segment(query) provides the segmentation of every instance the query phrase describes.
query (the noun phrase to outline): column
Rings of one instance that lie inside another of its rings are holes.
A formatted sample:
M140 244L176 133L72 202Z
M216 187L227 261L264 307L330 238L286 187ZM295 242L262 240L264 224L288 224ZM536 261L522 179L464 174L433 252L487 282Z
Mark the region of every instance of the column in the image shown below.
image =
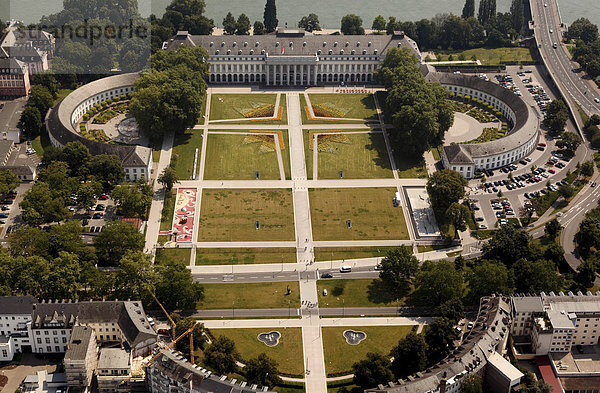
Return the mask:
M265 64L266 74L266 84L268 87L269 83L269 68L270 68L268 64Z
M293 85L296 85L297 83L297 64L294 64L294 76Z
M312 67L311 65L307 65L307 83L310 87L311 83L311 79Z
M313 67L314 72L313 77L313 84L316 85L317 85L317 80L318 66L316 63Z
M288 87L290 84L290 67L288 63L286 66L286 80Z
M300 65L300 70L301 68L300 75L301 85L305 84L304 83L304 65Z

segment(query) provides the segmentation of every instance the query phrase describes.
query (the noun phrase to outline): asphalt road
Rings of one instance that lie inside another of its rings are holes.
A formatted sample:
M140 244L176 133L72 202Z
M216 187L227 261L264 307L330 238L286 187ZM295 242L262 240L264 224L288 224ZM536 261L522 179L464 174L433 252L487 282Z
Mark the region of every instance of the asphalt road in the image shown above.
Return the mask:
M600 104L593 101L595 97L600 99L600 93L598 89L591 86L583 72L579 72L579 66L575 63L571 61L571 57L568 51L561 43L561 28L558 13L558 7L555 0L530 0L535 32L538 42L541 45L540 50L557 82L561 84L565 92L570 95L573 100L578 103L589 113L600 113ZM555 42L557 44L557 48L552 47Z
M284 272L262 273L254 273L214 274L208 274L204 273L198 274L193 274L194 281L202 283L246 283L269 282L273 282L296 281L304 279L320 279L321 274L327 273L331 273L334 279L348 279L371 278L378 278L379 272L370 267L353 267L352 272L342 274L336 269L321 269L317 271Z

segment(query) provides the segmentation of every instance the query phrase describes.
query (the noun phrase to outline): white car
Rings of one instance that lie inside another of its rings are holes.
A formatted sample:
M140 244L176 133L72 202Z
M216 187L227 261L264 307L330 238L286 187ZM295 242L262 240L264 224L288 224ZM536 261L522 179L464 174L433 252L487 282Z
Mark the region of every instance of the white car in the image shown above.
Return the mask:
M479 229L486 229L488 228L487 225L483 224L479 224Z
M600 103L600 99L596 97L595 99L594 97L594 101L597 103Z
M548 6L547 3L544 3L544 7L547 7Z

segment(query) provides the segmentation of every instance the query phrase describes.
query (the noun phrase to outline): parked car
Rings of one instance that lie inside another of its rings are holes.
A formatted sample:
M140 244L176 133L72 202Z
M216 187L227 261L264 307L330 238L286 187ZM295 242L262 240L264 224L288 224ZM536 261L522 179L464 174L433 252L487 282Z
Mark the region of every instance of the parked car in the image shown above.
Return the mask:
M0 213L0 218L8 218L8 215L4 213Z
M103 218L103 214L100 212L98 212L93 215L93 219L99 219Z

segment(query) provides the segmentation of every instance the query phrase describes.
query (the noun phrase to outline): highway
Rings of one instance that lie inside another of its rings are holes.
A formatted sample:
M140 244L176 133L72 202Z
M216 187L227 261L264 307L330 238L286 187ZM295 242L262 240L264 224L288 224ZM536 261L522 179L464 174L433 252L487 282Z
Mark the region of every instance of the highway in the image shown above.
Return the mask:
M579 65L571 60L571 56L566 48L561 43L561 24L556 0L530 0L535 35L542 55L545 59L549 68L549 72L553 74L555 82L557 82L572 104L578 104L589 114L600 113L600 104L593 101L595 97L600 99L600 93L598 88L586 78L583 72L579 72ZM579 123L578 115L574 115ZM557 43L557 49L552 46Z

